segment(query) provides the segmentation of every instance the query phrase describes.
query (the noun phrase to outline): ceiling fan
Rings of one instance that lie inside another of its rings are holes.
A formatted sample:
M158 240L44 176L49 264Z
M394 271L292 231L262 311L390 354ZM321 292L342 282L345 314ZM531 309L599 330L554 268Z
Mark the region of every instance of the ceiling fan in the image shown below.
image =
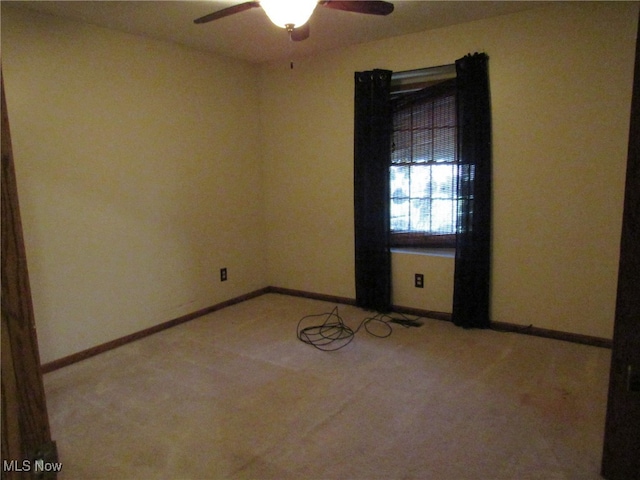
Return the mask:
M274 24L287 30L292 41L300 41L309 37L309 30L308 21L316 6L320 6L337 10L358 13L376 15L387 15L393 12L395 6L389 2L377 0L370 1L362 0L343 1L339 0L261 0L246 2L223 9L195 19L193 23L200 24L205 23L258 7L262 7L266 14Z

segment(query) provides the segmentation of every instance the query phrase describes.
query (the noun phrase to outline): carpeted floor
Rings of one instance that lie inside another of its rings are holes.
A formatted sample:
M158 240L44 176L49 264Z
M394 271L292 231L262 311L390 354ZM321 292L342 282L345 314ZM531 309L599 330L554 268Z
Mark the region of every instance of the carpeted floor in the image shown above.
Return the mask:
M53 436L64 467L60 479L420 479L438 480L537 479L599 479L610 354L609 350L512 333L460 329L445 321L427 320L418 329L394 325L391 337L380 339L359 331L350 345L336 352L322 352L296 339L296 325L302 316L332 311L334 304L269 293L45 375L44 379ZM355 327L371 313L347 305L337 307L346 324Z

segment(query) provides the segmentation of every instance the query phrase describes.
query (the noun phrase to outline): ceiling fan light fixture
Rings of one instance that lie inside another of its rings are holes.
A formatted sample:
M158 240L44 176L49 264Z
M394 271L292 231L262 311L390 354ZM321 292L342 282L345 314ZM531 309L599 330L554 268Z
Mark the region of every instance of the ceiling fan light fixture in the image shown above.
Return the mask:
M317 4L317 0L260 0L260 4L271 21L279 27L288 29L297 28L303 25L308 21L314 10Z

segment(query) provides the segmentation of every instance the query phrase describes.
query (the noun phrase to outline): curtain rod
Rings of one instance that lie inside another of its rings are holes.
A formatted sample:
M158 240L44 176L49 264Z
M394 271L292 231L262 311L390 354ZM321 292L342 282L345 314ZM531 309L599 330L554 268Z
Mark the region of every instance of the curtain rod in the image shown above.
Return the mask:
M397 81L410 80L435 76L439 76L441 75L446 76L450 75L455 76L456 72L455 68L455 64L448 64L439 66L420 69L411 70L395 72L392 73L392 81Z

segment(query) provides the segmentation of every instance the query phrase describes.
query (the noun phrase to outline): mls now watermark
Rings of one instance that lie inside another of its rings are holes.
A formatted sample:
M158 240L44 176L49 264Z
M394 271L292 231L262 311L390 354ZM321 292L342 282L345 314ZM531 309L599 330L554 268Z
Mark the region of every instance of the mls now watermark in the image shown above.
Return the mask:
M47 473L60 472L63 466L61 462L46 462L41 459L36 460L25 460L21 461L15 460L3 460L2 467L3 472L20 472Z

